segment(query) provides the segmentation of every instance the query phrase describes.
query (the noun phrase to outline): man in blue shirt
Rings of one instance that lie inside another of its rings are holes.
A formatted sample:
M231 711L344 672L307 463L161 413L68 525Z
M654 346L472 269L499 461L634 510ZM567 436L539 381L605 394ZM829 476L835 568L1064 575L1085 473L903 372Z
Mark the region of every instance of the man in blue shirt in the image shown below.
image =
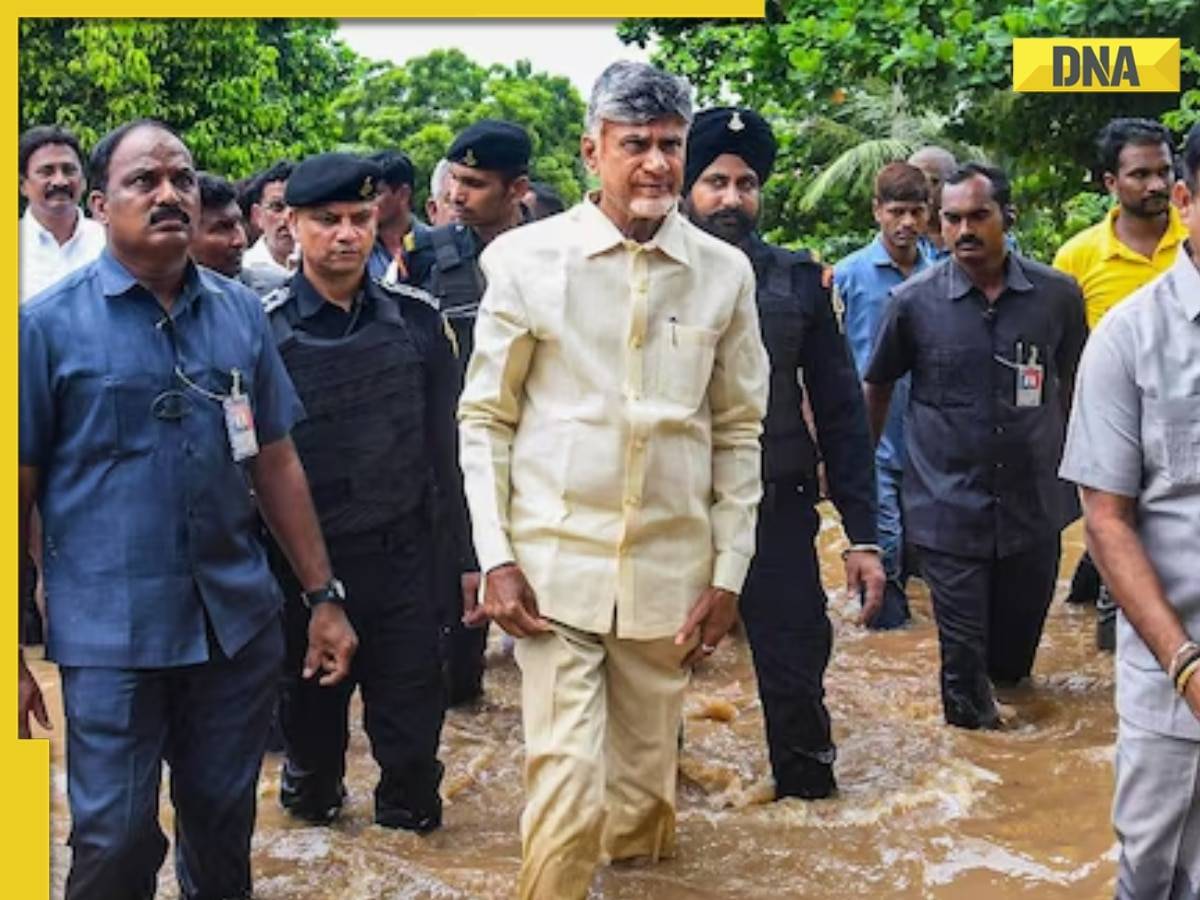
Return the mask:
M192 155L174 133L158 122L139 120L116 129L97 144L90 164L91 211L107 228L108 246L97 261L77 271L20 311L20 540L24 551L32 505L42 513L48 606L47 653L60 666L66 715L72 859L67 898L151 898L167 844L157 821L162 760L169 763L176 827L176 871L184 899L248 897L256 787L282 655L278 592L259 541L255 503L292 562L313 611L305 673L331 685L346 675L357 640L342 610L340 584L333 579L301 465L287 433L304 412L279 358L259 302L245 286L194 265L187 252L201 209ZM28 738L30 712L47 725L41 693L23 660L19 663L19 728Z
M835 285L844 306L845 329L860 380L865 373L891 290L929 264L917 245L925 231L928 212L929 188L923 171L902 161L884 166L875 178L873 212L880 233L868 244L841 260L834 268ZM905 589L904 538L900 498L904 460L903 420L910 385L907 376L897 381L887 421L875 454L878 495L877 528L887 579L882 610L868 626L883 629L901 627L910 617Z

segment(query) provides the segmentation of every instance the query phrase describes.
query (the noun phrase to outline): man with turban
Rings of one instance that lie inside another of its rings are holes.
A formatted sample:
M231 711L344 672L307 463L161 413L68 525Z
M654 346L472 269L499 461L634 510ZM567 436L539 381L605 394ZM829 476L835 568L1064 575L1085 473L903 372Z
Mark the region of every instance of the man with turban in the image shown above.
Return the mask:
M697 114L688 136L683 208L694 224L743 250L751 260L757 280L756 300L763 337L771 361L770 398L762 436L763 496L757 525L756 552L742 593L740 609L754 658L777 797L821 798L835 791L830 717L823 701L823 676L831 653L832 633L813 542L819 527L817 461L824 460L830 489L850 543L844 554L847 587L863 596L862 622L871 621L880 607L884 582L876 531L873 455L860 385L842 327L841 306L831 288L832 272L807 254L767 245L756 232L761 210L761 189L775 163L776 143L769 125L754 110L718 107ZM801 413L806 390L816 422L816 445Z

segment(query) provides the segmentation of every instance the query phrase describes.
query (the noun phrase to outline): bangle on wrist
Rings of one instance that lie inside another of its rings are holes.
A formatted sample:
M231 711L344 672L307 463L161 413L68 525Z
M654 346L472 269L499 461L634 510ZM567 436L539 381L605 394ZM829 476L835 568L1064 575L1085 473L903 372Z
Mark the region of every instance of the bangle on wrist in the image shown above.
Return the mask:
M851 553L858 552L867 552L872 553L878 556L882 556L883 550L878 544L861 543L859 544L853 544L842 550L841 556L844 561Z
M1181 696L1185 694L1190 681L1200 667L1200 654L1197 654L1190 662L1186 663L1180 671L1175 681L1175 686L1177 693Z
M1184 667L1195 658L1200 657L1200 645L1190 640L1185 640L1174 653L1167 668L1168 677L1174 682Z

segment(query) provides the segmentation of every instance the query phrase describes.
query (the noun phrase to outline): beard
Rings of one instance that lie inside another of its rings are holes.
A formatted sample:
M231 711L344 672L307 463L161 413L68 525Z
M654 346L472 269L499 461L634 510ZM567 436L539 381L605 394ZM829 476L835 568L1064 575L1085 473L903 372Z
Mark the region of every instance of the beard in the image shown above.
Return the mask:
M735 245L743 243L757 227L757 218L749 215L741 209L721 209L708 216L699 215L694 210L690 210L692 221L703 230L722 240Z
M1159 217L1168 211L1170 203L1170 198L1166 193L1159 195L1152 195L1142 198L1132 205L1122 204L1122 210L1135 217L1151 219Z
M631 200L629 206L630 212L634 218L653 220L664 218L671 212L675 205L677 199L669 194L658 197L639 197Z

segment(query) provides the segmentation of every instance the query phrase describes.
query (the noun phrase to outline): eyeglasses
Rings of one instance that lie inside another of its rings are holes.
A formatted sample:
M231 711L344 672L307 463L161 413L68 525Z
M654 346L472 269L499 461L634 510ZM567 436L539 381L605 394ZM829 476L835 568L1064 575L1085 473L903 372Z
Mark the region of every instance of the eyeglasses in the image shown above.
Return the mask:
M287 210L287 204L280 200L276 200L263 204L266 209L274 213L281 213Z

